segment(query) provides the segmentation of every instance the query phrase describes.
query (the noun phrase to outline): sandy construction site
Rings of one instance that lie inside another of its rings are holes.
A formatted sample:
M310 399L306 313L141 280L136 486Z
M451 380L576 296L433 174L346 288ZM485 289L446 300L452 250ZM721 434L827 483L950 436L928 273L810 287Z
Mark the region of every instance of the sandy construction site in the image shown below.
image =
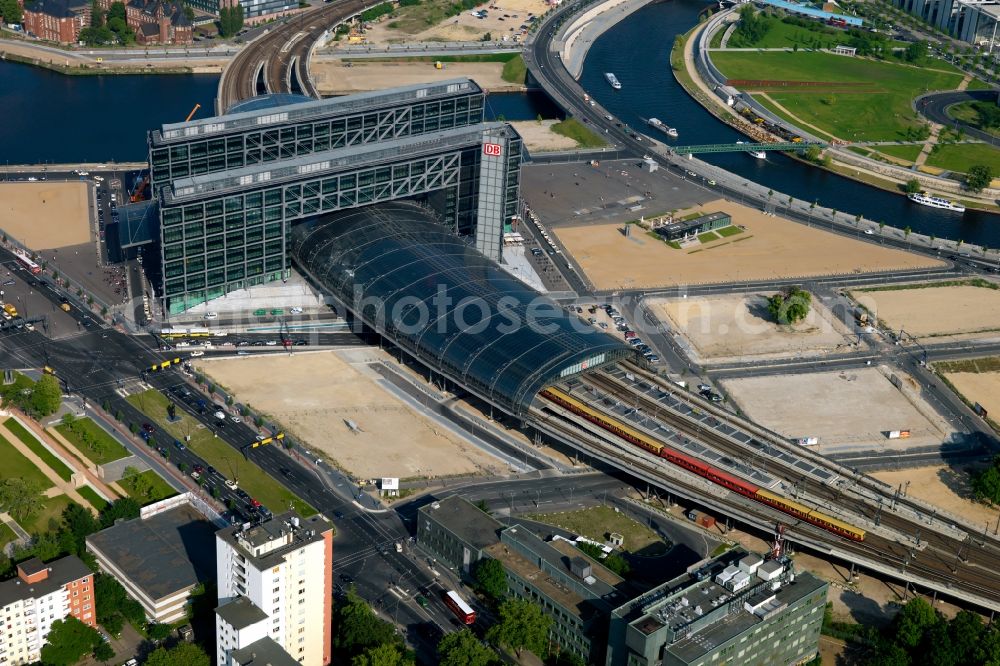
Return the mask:
M997 509L973 500L968 469L945 466L929 467L891 471L874 472L869 475L894 487L904 486L905 492L910 496L924 500L939 508L943 514L956 516L968 523L981 526L988 520L991 526L997 523Z
M772 358L809 356L832 352L852 345L854 338L851 329L835 318L830 310L814 296L809 313L804 321L791 325L780 325L772 320L767 310L767 293L729 296L681 298L653 298L645 301L656 316L682 334L688 345L687 349L699 363L718 363L734 361L749 357Z
M495 41L501 41L505 35L511 41L531 12L538 17L550 8L544 0L498 0L481 4L475 10L487 10L487 17L481 19L472 15L472 10L466 10L457 15L443 19L435 25L427 27L427 17L440 15L428 10L427 5L436 0L427 0L421 5L399 9L391 18L379 22L366 31L366 42L373 44L381 44L397 42L435 42L482 41L487 34Z
M10 182L0 183L0 228L7 235L35 251L57 249L88 242L91 237L90 225L88 184L81 181L58 182L52 181L33 182Z
M940 261L819 230L731 202L717 200L700 205L698 209L707 213L721 211L732 215L733 223L745 227L746 232L688 250L676 250L636 228L629 237L624 237L619 224L556 227L554 231L597 289L634 288L787 278L895 270L943 265Z
M396 477L403 478L441 476L472 473L495 474L506 468L498 460L476 448L442 426L426 418L386 389L368 364L381 361L380 351L365 349L356 351L298 353L293 355L273 355L204 361L198 364L198 369L235 395L238 401L266 414L312 448L322 452L358 478Z
M310 70L315 79L318 90L322 95L341 95L407 85L448 80L459 77L470 77L486 90L506 89L514 86L501 78L504 62L485 62L481 63L465 62L445 63L444 69L435 69L433 61L404 62L396 61L383 62L378 60L344 62L341 58L321 57L313 58Z
M978 333L1000 333L1000 289L969 285L958 286L929 286L921 288L875 291L853 292L852 297L874 314L889 328L897 332L901 329L916 337L958 335Z
M963 396L971 403L978 403L986 410L989 417L995 421L1000 421L1000 372L984 372L980 373L964 372L952 372L944 375Z
M902 380L903 390L897 389L888 378L889 369L872 367L858 370L765 376L722 380L721 384L733 402L752 420L790 438L819 437L818 451L825 454L855 450L901 450L916 446L938 445L949 438L951 431L946 421L916 395L917 384L902 372L895 372ZM911 436L905 439L888 439L887 432L895 430L910 430Z

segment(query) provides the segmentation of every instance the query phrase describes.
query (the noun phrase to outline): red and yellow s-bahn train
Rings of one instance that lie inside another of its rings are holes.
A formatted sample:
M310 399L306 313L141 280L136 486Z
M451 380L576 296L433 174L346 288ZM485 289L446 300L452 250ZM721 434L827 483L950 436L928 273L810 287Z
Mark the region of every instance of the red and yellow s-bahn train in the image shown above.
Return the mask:
M728 489L851 540L859 542L864 541L865 531L799 503L780 496L716 468L690 456L663 445L647 435L595 410L560 389L551 387L541 390L540 395L625 440L651 453Z

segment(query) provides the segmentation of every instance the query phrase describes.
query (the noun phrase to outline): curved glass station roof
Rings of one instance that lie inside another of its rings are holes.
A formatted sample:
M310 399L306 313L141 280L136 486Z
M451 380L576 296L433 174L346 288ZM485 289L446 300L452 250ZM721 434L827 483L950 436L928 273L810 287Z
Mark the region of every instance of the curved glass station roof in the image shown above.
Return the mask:
M432 214L411 202L399 201L344 211L297 226L292 233L292 253L301 267L318 281L332 290L355 315L471 390L515 413L524 413L536 393L546 385L582 371L635 354L633 350L575 316L511 276L436 221Z

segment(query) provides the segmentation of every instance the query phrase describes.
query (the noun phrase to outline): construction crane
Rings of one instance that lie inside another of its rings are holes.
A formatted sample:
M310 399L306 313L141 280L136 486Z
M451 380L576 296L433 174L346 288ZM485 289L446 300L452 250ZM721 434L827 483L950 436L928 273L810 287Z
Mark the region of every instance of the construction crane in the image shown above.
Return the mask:
M133 192L130 197L130 202L135 203L143 201L145 188L150 184L150 173L147 173ZM184 122L189 122L195 114L201 107L200 103L196 103L187 117Z

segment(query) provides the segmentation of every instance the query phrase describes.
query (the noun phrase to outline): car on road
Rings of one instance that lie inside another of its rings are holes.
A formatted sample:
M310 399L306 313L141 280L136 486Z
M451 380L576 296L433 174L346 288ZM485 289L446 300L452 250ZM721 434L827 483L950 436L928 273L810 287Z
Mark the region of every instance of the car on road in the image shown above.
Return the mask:
M146 422L145 422L141 425L143 431L149 434L151 434L155 432L155 428L150 423Z
M182 451L186 450L186 446L181 442L178 440L174 440L173 444L178 450Z
M197 464L192 467L194 471L199 473L200 474L205 472L203 471L205 471L203 466L199 464Z
M707 183L708 185L713 186L717 185L717 181L711 179L707 181Z
M226 479L224 483L225 483L226 487L232 490L236 490L238 489L238 485L236 481L230 479Z
M199 480L201 475L200 473L196 471L192 471L190 474L191 478L195 480Z
M214 413L215 418L222 420L226 419L226 415L223 411L219 410Z
M301 314L304 310L300 307L293 307L291 308L290 309L290 313L293 314Z
M349 584L354 582L354 578L353 577L349 575L344 573L339 576L340 580L346 584Z
M689 170L686 172L688 176L695 177L697 177L697 174L694 172Z
M279 343L278 342L277 340L267 340L265 343L266 346L275 346Z
M191 352L190 356L193 357L199 357L204 356L204 351L200 350L195 350Z
M203 318L206 320L213 320L218 318L218 313L214 312L206 312Z
M230 416L230 420L234 423L238 424L242 422L242 420L239 416L233 415L234 416Z
M698 383L697 388L700 392L707 391L711 391L711 386L710 386L706 384L699 384Z
M429 604L428 600L422 595L419 595L415 597L416 602L423 608L427 608Z
M334 512L335 518L339 519L343 519L344 517L344 513L338 510Z
M874 231L871 229L865 229L864 233L867 235L874 235Z
M5 286L12 286L17 282L13 279L8 279L2 283L4 287Z

